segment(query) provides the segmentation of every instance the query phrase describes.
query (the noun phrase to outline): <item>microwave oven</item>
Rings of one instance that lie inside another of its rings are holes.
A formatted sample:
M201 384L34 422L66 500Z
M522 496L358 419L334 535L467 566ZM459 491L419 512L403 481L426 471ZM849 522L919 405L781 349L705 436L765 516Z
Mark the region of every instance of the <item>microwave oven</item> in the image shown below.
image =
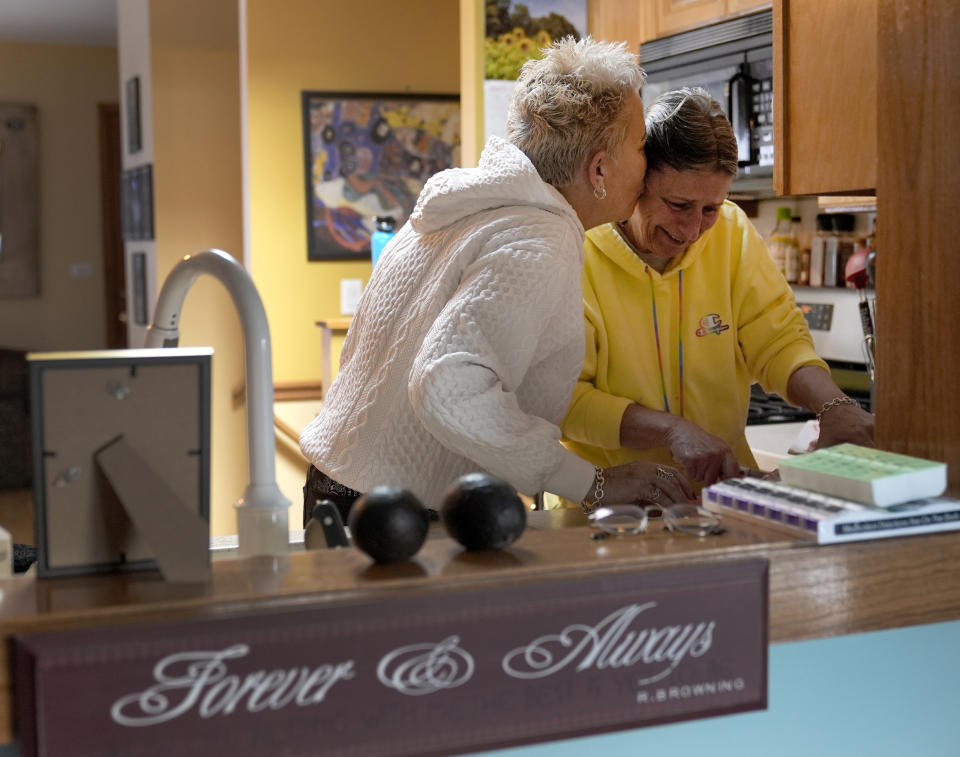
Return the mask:
M710 93L723 107L734 129L740 152L740 170L730 189L731 198L774 198L773 181L774 146L773 133L773 27L772 10L765 10L641 44L640 62L648 77L641 92L645 106L651 104L659 94L679 87L698 86Z

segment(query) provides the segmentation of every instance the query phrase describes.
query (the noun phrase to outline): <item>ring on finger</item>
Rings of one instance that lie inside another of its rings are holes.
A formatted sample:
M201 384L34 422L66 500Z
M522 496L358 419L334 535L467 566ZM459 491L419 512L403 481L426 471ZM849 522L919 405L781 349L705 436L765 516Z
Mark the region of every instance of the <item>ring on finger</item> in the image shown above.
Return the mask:
M663 491L657 486L653 486L652 491L650 496L650 500L655 501L659 499Z
M661 466L657 466L656 473L658 477L669 480L672 480L676 478L676 474L673 472Z

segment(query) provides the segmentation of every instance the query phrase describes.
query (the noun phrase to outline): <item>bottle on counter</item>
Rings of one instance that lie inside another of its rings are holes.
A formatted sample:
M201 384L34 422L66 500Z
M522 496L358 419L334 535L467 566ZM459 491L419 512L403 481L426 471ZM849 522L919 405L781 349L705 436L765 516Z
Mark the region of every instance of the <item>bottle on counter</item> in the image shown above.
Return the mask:
M800 216L792 216L790 230L793 241L786 249L785 270L785 276L788 283L795 284L800 283L801 263L801 256L798 231L802 220Z
M831 235L832 222L829 215L821 213L816 216L816 232L811 240L810 247L809 272L809 285L816 287L824 286L826 248L827 242Z
M787 271L788 259L792 258L794 262L794 278L796 269L797 253L797 241L792 224L792 210L788 207L779 207L776 214L776 223L769 237L769 249L775 263L782 274L786 277Z
M799 252L799 260L798 279L797 283L802 286L810 286L810 260L811 252L809 246L802 245Z
M383 250L386 245L395 234L396 220L391 216L375 216L375 230L371 236L371 262L375 267Z
M835 232L832 215L829 220L830 224L830 229L825 241L823 271L823 286L828 287L833 287L838 285L838 255L839 235Z
M848 286L845 276L846 264L856 251L857 238L854 232L856 218L853 214L839 213L833 215L833 227L837 241L835 286L844 287Z

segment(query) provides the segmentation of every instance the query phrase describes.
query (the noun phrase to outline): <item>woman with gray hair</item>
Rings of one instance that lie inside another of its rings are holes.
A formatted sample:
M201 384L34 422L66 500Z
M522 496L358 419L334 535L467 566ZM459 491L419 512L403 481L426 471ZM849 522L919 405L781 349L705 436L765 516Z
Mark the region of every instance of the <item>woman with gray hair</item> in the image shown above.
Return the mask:
M585 364L563 427L567 447L599 466L616 465L641 459L677 466L701 486L758 467L745 438L750 386L754 382L819 415L821 447L844 441L872 445L873 417L836 386L824 362L816 355L805 319L797 307L789 285L777 269L763 241L742 210L725 198L738 169L738 148L732 128L720 105L702 89L685 88L665 93L647 109L646 188L629 220L592 229L587 233L584 289L587 344Z
M531 496L546 489L576 500L630 502L657 484L656 465L641 462L604 470L568 451L559 443L560 425L582 364L584 339L581 281L585 227L628 219L643 188L645 127L639 90L644 75L625 45L567 38L523 66L509 112L507 141L491 136L476 168L448 169L429 179L410 218L386 247L365 290L344 343L339 373L329 390L320 413L301 434L301 448L312 464L305 490L305 521L316 499L332 499L344 514L355 497L379 484L411 490L427 507L438 508L445 490L459 475L486 470ZM685 498L693 492L680 475L670 485L671 497Z

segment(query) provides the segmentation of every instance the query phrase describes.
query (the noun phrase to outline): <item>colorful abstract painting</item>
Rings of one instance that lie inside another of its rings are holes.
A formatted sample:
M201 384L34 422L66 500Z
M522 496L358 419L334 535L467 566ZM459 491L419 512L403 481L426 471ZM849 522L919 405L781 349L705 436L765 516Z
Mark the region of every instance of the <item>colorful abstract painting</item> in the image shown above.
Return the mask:
M426 180L439 171L459 165L461 140L459 97L443 95L388 95L302 92L305 143L309 260L360 259L370 256L370 239L377 216L393 216L398 228L406 221Z

